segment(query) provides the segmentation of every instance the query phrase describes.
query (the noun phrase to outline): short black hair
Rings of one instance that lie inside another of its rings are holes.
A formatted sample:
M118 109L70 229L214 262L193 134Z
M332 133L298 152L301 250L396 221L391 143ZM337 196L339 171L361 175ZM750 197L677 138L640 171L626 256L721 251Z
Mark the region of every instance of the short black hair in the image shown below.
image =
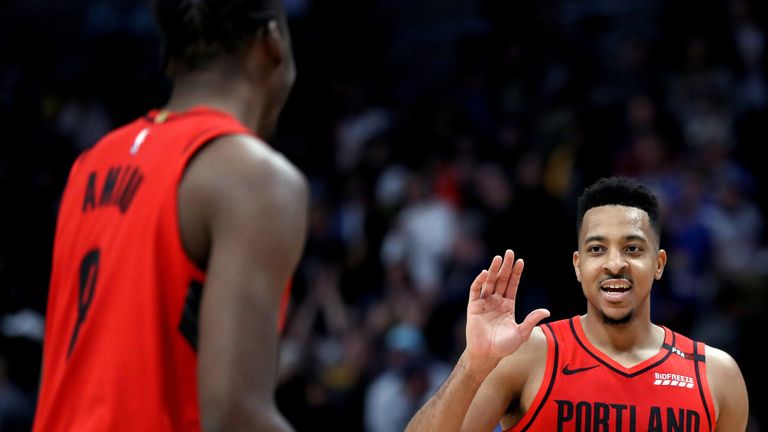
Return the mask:
M203 69L212 61L223 55L235 54L246 46L256 35L263 26L271 20L284 23L283 9L280 0L154 0L153 4L156 22L163 42L163 55L166 68L171 61L177 73L196 71Z
M625 206L641 209L648 214L651 227L659 240L661 231L660 208L655 194L647 187L635 180L627 177L614 176L600 179L584 190L578 200L577 221L577 236L579 235L585 213L592 208L609 205Z

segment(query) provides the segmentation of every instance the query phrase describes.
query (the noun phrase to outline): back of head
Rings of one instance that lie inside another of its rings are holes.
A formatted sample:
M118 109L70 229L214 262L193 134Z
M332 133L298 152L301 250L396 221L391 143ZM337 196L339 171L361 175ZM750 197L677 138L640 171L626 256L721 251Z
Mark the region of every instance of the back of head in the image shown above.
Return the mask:
M154 7L156 18L164 44L164 55L165 63L172 76L204 69L213 61L224 56L236 55L245 49L262 28L272 19L284 25L285 20L281 2L277 0L154 0Z
M585 213L592 208L611 205L637 208L644 211L648 214L651 227L659 240L661 232L660 210L658 202L656 197L650 189L636 181L626 177L608 177L603 178L586 188L578 200L577 223L577 237L580 232Z

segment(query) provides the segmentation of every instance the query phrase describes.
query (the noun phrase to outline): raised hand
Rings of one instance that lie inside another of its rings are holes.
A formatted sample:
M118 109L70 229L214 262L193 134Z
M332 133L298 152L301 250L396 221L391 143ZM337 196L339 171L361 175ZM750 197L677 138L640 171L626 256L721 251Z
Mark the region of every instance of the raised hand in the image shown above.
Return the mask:
M529 337L533 329L537 323L551 314L545 309L538 309L531 312L521 324L517 324L515 318L515 299L524 263L522 259L514 260L514 251L506 250L504 258L495 255L489 268L479 274L471 285L467 311L466 337L467 341L467 354L476 359L500 359L515 352Z

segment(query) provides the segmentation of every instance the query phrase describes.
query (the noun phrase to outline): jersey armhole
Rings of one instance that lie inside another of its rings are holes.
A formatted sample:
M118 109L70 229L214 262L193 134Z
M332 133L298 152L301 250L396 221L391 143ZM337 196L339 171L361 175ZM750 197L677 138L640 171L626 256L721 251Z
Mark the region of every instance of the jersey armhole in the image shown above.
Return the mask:
M182 239L181 226L179 218L180 214L179 189L187 170L194 159L210 144L221 137L236 135L248 135L253 136L250 131L233 127L222 127L220 126L205 130L196 136L188 145L183 148L181 162L177 172L175 174L172 204L173 202L173 222L177 245L178 245L190 267L194 272L196 277L200 278L200 283L204 282L205 276L205 269L200 267L190 255L184 246Z
M201 131L181 149L181 155L178 164L174 166L173 181L173 187L170 193L172 198L164 204L165 208L163 211L170 215L170 221L174 247L180 255L184 257L184 265L190 280L185 294L178 326L179 331L194 352L198 350L199 320L199 312L206 280L206 269L200 267L196 261L190 256L184 245L180 218L181 212L179 196L180 187L187 170L194 159L206 146L221 137L243 133L237 128L217 126Z
M542 409L550 394L555 380L559 358L559 349L557 341L549 323L540 326L546 338L547 344L547 354L545 370L538 390L528 410L516 425L511 428L503 432L510 432L527 431Z
M694 365L696 377L698 383L700 396L706 412L706 416L709 426L708 431L714 432L716 427L716 412L714 406L714 401L710 389L707 377L706 355L705 351L706 347L704 343L697 341L693 341L694 355Z
M173 221L177 247L181 250L188 264L187 264L201 284L205 284L206 270L200 267L189 254L184 246L179 217L180 213L179 190L187 170L192 162L208 145L221 138L229 136L242 135L251 137L267 145L261 138L246 128L235 126L218 126L203 131L194 138L182 150L181 164L174 180L173 202ZM284 288L280 301L279 309L278 332L282 335L285 329L288 309L290 305L290 296L294 278L290 278Z

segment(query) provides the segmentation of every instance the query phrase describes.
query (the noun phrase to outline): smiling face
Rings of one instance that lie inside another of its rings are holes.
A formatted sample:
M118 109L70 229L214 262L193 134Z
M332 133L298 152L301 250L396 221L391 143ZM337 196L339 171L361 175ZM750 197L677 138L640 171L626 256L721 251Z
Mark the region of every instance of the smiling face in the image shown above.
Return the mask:
M588 314L598 317L605 323L615 325L626 324L639 317L650 320L650 293L653 282L661 277L666 261L666 252L659 249L659 241L650 224L648 214L641 209L618 205L605 205L591 208L585 213L579 234L579 250L573 253L573 263L577 278L588 301Z

